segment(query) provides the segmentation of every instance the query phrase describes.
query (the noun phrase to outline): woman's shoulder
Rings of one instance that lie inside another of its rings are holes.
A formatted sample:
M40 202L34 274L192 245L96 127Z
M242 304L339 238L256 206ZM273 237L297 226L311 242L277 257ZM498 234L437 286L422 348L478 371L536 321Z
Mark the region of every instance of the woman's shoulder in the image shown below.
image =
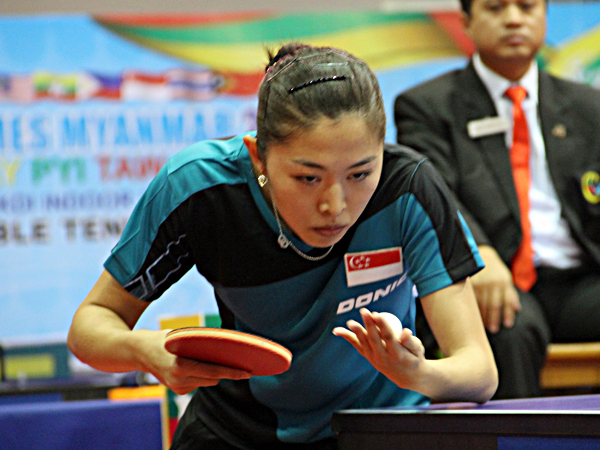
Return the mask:
M440 184L445 184L441 176L426 156L407 146L396 144L385 144L384 149L384 162L382 174L382 181L381 185L400 194L415 193L422 193L423 191L438 190Z
M167 162L167 169L170 174L181 170L190 170L219 165L231 165L245 155L243 139L246 133L226 138L200 141L190 145L171 156Z
M200 141L181 150L170 157L149 186L146 192L149 196L165 195L180 202L192 195L218 185L242 184L246 182L244 168L248 163L244 163L244 159L249 159L243 143L243 134L231 138Z
M429 160L427 157L410 147L404 145L392 143L386 143L384 146L384 173L387 172L392 171L396 173L401 172L406 172L411 173L420 165Z
M413 180L421 165L425 162L427 162L427 158L417 152L409 147L397 144L384 144L383 166L378 188L370 204L376 209L384 207L410 193Z

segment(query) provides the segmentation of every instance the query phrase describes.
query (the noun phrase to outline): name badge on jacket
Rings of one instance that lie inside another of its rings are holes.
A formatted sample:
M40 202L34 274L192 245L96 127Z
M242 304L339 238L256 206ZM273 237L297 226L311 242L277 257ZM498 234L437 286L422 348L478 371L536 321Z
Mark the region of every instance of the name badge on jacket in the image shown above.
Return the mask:
M467 129L469 137L473 139L505 132L509 129L509 123L506 118L497 116L499 117L488 117L481 119L473 120L467 123Z
M403 273L402 249L399 247L355 253L348 253L344 255L345 268L347 280L347 286L350 287L369 283L385 279Z

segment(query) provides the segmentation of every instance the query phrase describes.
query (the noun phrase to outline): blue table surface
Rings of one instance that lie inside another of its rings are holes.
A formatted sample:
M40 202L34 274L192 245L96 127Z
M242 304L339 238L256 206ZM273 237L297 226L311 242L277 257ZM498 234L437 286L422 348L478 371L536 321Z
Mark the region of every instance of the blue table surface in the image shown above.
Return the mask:
M481 413L499 411L532 411L549 412L572 411L594 411L600 411L600 394L592 395L579 395L502 400L493 400L484 404L480 404L472 402L459 402L432 404L425 406L404 406L377 408L357 409L342 410L340 413L363 413L367 414L376 413L391 413L438 412L453 411Z
M472 447L499 450L600 450L600 395L576 395L569 396L489 401L483 405L475 403L447 403L418 407L397 407L356 410L345 410L334 413L333 428L340 436L340 449L348 450L363 449L365 440L379 448L390 448L407 440L411 442L412 448L431 450L435 448L466 449Z
M481 405L476 403L452 403L436 404L430 405L424 408L430 410L457 409L497 410L528 410L545 411L588 410L600 410L600 395L575 395L573 396L545 397L522 399L500 400L493 400Z

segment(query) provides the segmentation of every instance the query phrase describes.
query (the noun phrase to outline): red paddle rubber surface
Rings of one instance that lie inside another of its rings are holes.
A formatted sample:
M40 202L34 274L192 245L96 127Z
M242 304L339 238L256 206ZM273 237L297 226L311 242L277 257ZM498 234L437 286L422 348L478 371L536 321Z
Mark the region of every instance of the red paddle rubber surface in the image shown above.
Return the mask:
M246 370L254 375L274 375L286 371L291 365L292 355L290 351L281 345L267 339L257 336L237 331L217 328L199 327L177 329L169 332L165 339L165 348L170 352L176 355L202 361Z

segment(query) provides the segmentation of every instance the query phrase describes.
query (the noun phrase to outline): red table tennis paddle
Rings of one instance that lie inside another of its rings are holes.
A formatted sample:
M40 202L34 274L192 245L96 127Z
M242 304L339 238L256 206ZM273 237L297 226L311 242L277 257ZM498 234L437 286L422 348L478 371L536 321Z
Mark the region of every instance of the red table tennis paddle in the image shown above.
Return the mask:
M285 371L291 366L292 354L288 349L270 340L250 334L227 329L203 327L189 327L172 330L165 336L165 348L170 352L176 355L202 361L246 370L254 375L275 375Z

